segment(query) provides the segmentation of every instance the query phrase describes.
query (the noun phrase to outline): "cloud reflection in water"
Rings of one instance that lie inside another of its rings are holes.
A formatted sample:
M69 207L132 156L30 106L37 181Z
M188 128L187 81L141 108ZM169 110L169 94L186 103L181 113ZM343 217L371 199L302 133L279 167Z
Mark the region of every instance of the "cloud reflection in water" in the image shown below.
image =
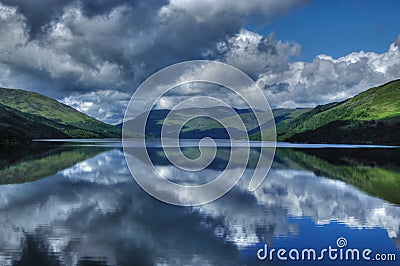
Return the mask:
M118 150L112 150L91 158L48 178L25 184L0 186L0 256L1 264L7 265L19 260L24 261L31 249L38 248L58 262L69 265L74 265L83 260L98 260L113 264L129 264L134 261L144 264L166 263L171 264L193 264L198 262L221 265L234 263L239 258L241 249L264 241L271 243L275 237L297 235L300 228L287 217L311 217L315 224L322 225L334 220L355 228L384 228L390 237L399 242L400 208L384 201L367 195L357 189L342 182L320 177L309 171L273 168L265 182L255 193L249 193L247 189L252 169L248 169L237 187L220 199L212 203L194 208L186 208L167 205L149 196L134 182L126 166L123 153ZM157 166L165 173L173 175L172 180L178 176L184 180L193 180L193 174L174 170L172 165ZM210 178L217 169L211 169L199 173L197 181Z

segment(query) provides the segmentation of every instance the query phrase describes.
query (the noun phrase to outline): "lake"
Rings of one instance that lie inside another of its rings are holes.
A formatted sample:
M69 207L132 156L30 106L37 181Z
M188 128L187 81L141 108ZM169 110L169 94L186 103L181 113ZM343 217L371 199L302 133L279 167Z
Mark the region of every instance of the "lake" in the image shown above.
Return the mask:
M329 246L337 248L337 239L344 238L347 242L347 247L372 250L374 254L395 254L397 261L369 261L367 265L397 265L400 258L400 149L375 146L278 144L274 161L267 177L256 191L248 192L248 186L260 148L253 142L250 159L243 176L237 185L223 197L211 203L195 207L180 207L167 204L155 199L142 190L132 177L127 167L121 143L111 140L98 141L41 141L25 147L0 149L0 265L260 265L289 265L290 261L282 262L276 258L271 261L259 261L256 253L267 244L269 248L300 249L312 248L320 250ZM226 165L226 145L220 145L216 160L204 170L195 174L178 169L167 160L160 146L154 145L148 148L151 160L166 177L177 182L190 184L211 181ZM292 265L317 265L319 261L295 261ZM364 261L340 261L345 265L365 265ZM181 149L194 153L190 141ZM337 265L338 261L324 260L324 265ZM138 163L142 163L141 158L137 158Z

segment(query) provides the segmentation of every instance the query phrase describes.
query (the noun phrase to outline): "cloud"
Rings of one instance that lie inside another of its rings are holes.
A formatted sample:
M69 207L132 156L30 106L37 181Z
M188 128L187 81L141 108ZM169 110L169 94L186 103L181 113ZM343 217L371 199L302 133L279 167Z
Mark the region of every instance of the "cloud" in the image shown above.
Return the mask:
M130 94L113 90L103 90L99 91L86 93L76 94L64 98L62 102L78 110L103 121L107 123L113 124L122 123L123 114L120 110L125 110L129 100Z
M113 9L120 6L128 6L132 8L141 8L142 10L155 8L158 5L168 4L166 0L149 0L145 2L141 1L118 0L112 1L103 0L89 1L65 0L41 0L35 1L13 0L2 0L1 2L6 5L17 7L19 13L25 17L29 23L29 34L32 39L44 38L43 34L48 30L48 26L54 21L56 21L62 17L67 7L76 5L88 18L95 17L99 15L106 15ZM145 17L139 17L142 19Z
M383 84L389 81L400 78L400 55L399 38L393 43L386 52L379 54L372 52L354 52L339 58L335 59L328 55L321 54L317 56L310 62L292 61L293 57L301 53L301 45L291 42L284 42L276 40L273 34L266 38L259 34L242 29L236 36L232 37L225 42L218 44L216 48L217 53L216 58L240 68L256 80L259 86L265 90L265 94L273 107L283 107L287 108L298 107L313 107L318 104L323 104L334 101L341 101L353 96L366 89Z
M184 1L115 1L95 1L55 1L41 0L33 4L26 1L2 1L8 5L2 5L2 31L7 32L6 43L2 43L2 49L7 49L12 55L10 60L0 60L14 69L31 75L32 79L45 75L52 81L54 86L51 90L85 91L89 89L104 87L131 89L156 70L167 65L185 60L201 58L204 52L213 47L215 43L235 34L241 29L244 17L254 10L262 10L262 14L282 14L303 1L287 1L277 4L273 1L263 2L253 0L245 5L229 2L223 5L219 2L208 1L203 3L189 4ZM213 13L205 12L211 6L215 6ZM230 10L229 15L225 14L226 9Z
M64 90L71 92L75 91L81 86L88 88L88 86L97 87L102 87L109 86L118 87L122 79L122 73L119 65L114 62L102 60L95 56L90 57L91 61L85 61L85 57L81 57L68 51L68 44L72 35L71 31L60 24L56 23L49 25L49 29L45 36L41 39L35 39L31 40L29 34L30 25L28 20L21 14L17 12L18 8L1 5L2 12L0 30L5 41L0 44L0 49L6 51L0 58L0 66L6 70L10 79L6 79L2 80L4 85L14 87L19 87L41 91L40 87L46 87L42 90L48 95L56 95ZM79 9L67 9L62 19L66 19L71 16L78 20L81 16ZM118 16L119 9L110 15ZM78 52L82 52L81 47L76 47ZM111 21L113 16L107 20Z
M115 1L57 0L22 1L0 0L0 32L2 39L0 46L0 86L32 90L56 98L79 102L88 95L96 98L93 93L100 93L93 105L115 105L105 112L96 112L95 108L85 107L90 114L105 121L117 123L124 114L120 102L113 103L103 98L102 91L114 91L131 95L141 82L156 71L169 65L187 60L204 59L218 60L236 66L255 79L265 92L273 107L313 106L317 104L342 100L368 88L399 77L399 38L392 44L387 52L381 54L356 52L334 60L328 55L320 55L310 62L295 62L294 57L301 54L301 46L294 42L278 41L272 33L267 37L245 29L246 23L266 23L308 2L301 0L268 1L254 0L244 2L230 1L138 0L134 1L122 0ZM170 98L169 103L177 102Z
M335 59L327 55L319 55L311 62L297 62L289 63L287 69L281 72L261 74L258 82L261 86L265 87L268 98L275 107L290 107L297 106L312 107L318 104L322 104L335 101L341 101L353 96L369 88L380 85L392 80L400 78L400 49L394 42L385 53L379 54L372 52L354 52L345 56ZM281 86L286 83L284 91L276 87Z
M165 7L164 12L168 12L175 9L184 10L188 13L194 16L197 21L202 22L213 20L219 17L224 16L238 15L245 16L252 16L261 15L265 18L270 19L288 12L296 6L301 5L309 1L301 0L284 0L279 2L272 0L254 0L243 2L238 1L222 0L217 1L213 0L196 1L176 0L171 0L169 5Z
M294 43L277 41L273 33L267 38L259 34L246 30L241 30L238 34L231 38L226 42L219 43L217 46L218 58L229 64L234 65L251 76L252 78L257 79L261 73L270 72L280 72L287 69L289 60L292 57L300 54L301 48L299 44Z

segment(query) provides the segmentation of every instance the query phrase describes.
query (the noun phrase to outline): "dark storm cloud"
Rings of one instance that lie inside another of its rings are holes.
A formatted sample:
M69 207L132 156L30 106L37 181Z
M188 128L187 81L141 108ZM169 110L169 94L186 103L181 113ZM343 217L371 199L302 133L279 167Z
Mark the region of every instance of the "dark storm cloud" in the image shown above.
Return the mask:
M87 0L40 0L36 1L10 0L2 0L4 12L13 13L3 18L2 25L8 32L20 31L19 36L14 36L15 42L3 48L10 50L12 60L1 60L12 71L19 71L40 80L43 75L48 77L47 84L53 84L50 94L66 91L86 91L96 89L131 89L153 72L168 65L186 60L204 58L214 50L217 43L225 41L236 34L242 29L245 17L253 16L276 17L305 2L301 0L288 0L279 2L251 0L245 4L229 1L221 1L137 0L133 1L123 0L112 1L100 0L91 1ZM121 80L113 85L109 80L110 75Z
M28 89L41 90L35 87L37 82L47 88L46 94L57 96L74 92L85 92L102 89L132 90L151 73L170 64L191 59L200 59L207 50L214 49L214 44L238 32L242 25L241 15L219 13L205 19L195 16L195 10L186 9L165 1L55 1L5 1L1 2L8 5L1 7L10 15L3 17L2 26L7 33L18 31L18 36L4 36L8 39L1 47L11 52L8 58L0 58L0 63L5 63L7 68L15 75L19 73L32 77L32 81ZM19 79L15 84L20 84Z
M148 8L153 9L157 6L166 4L168 0L150 0L145 2L141 2L138 0L115 0L111 1L107 0L89 0L85 1L69 0L1 0L4 4L17 7L19 12L25 16L29 22L30 29L30 33L33 38L37 37L46 30L46 26L52 21L58 18L62 15L64 8L74 3L82 8L84 14L89 17L105 14L114 8L123 5L144 9Z
M30 32L33 36L37 36L41 31L43 26L47 25L51 20L56 18L57 16L61 15L63 8L68 5L74 1L68 0L41 0L37 1L33 0L2 0L1 2L7 5L17 7L19 12L22 14L28 19L30 28Z

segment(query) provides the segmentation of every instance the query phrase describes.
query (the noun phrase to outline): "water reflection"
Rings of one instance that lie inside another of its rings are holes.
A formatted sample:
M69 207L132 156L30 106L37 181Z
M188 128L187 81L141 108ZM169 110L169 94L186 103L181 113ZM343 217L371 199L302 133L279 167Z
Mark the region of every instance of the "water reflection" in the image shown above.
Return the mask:
M400 194L397 192L400 191L400 149L382 149L377 148L373 149L278 149L276 156L276 162L285 162L284 169L289 164L291 168L309 170L320 176L344 181L370 194L381 198L396 204L400 204Z
M253 168L249 165L240 183L225 196L213 203L193 208L176 207L159 202L146 194L133 180L126 166L123 153L118 147L99 154L98 147L74 147L85 155L92 154L96 156L75 164L47 178L28 183L0 185L0 264L41 265L76 265L85 263L119 265L151 265L155 264L192 265L198 264L229 265L254 263L254 247L262 241L274 246L283 238L292 239L299 237L308 238L307 234L318 234L318 228L337 223L344 227L336 228L338 234L349 232L342 229L360 231L358 238L373 247L389 239L391 244L399 243L400 207L377 197L383 185L374 190L379 192L369 195L359 189L369 192L366 185L355 186L344 183L347 172L338 178L337 172L342 172L340 167L349 167L346 159L341 161L337 158L352 158L353 167L369 167L378 171L391 170L382 178L391 185L398 183L398 162L393 158L380 164L369 158L360 159L345 152L332 161L321 155L330 151L321 152L285 149L278 149L275 162L267 179L255 193L249 193L247 189ZM162 152L155 150L152 160L158 164L157 169L173 180L181 179L187 182L202 182L221 172L220 164L215 164L195 177L177 170L165 163ZM372 240L366 231L379 228L385 232ZM335 173L329 178L323 177L324 165L326 173ZM303 219L309 219L310 226L304 227ZM220 162L224 162L224 156L219 157ZM253 157L258 153L254 149Z
M4 147L0 148L0 184L9 184L22 183L37 180L55 174L60 171L77 163L94 156L110 148L99 146L89 148L79 145L74 145L70 143L34 143L30 145Z

